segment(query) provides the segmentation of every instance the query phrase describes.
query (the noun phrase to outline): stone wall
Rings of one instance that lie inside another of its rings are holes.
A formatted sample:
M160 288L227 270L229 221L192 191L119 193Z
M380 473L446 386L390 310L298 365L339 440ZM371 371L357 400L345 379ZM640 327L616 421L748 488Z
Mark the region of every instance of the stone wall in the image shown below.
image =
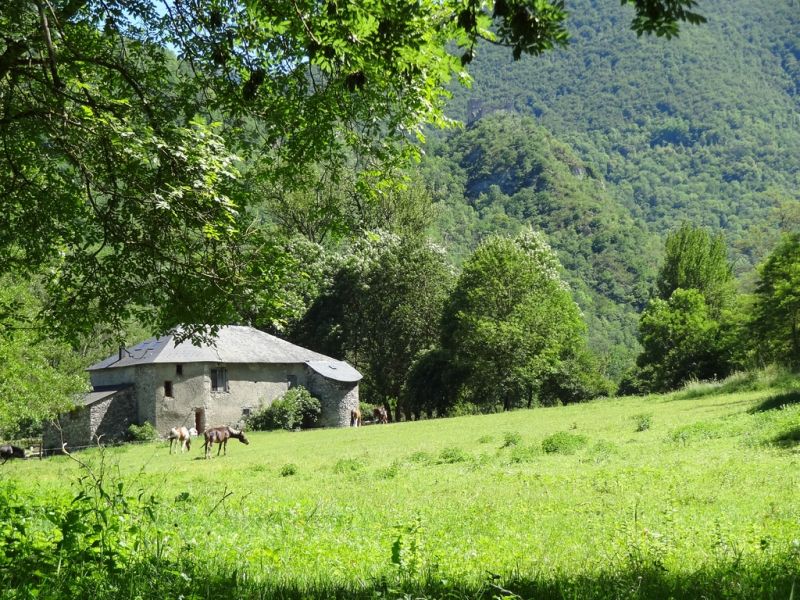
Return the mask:
M45 449L61 449L62 441L67 443L67 449L78 449L96 444L99 435L103 443L125 440L129 425L135 422L136 404L132 388L126 388L92 404L78 408L59 417L57 425L47 425L43 433L43 445Z
M110 397L95 403L88 407L90 422L90 429L91 439L93 443L99 437L103 443L125 440L129 426L135 422L136 416L136 402L131 387L118 392Z
M139 367L138 389L140 406L146 404L146 408L140 408L140 414L152 413L151 421L161 434L167 434L171 428L183 426L190 428L196 425L195 414L198 409L207 409L208 393L207 373L204 364L188 363L179 367L175 364L156 364ZM172 382L172 396L166 396L166 382Z
M322 376L306 367L306 386L314 397L319 398L322 406L322 412L319 424L324 427L346 427L350 425L351 411L359 407L358 384L333 381Z
M137 375L137 392L140 406L139 415L146 415L151 409L154 417L150 420L162 434L166 434L170 428L183 425L189 427L194 426L196 412L202 408L206 428L224 425L241 426L247 413L256 412L262 405L268 405L288 389L292 381L300 383L305 374L303 365L287 364L249 364L191 363L182 365L179 375L175 364L141 366ZM227 369L228 391L211 391L211 369L223 368ZM167 381L172 382L172 397L165 394ZM148 404L152 409L141 407Z
M60 450L62 446L62 440L67 443L67 448L78 448L90 445L91 438L90 412L89 407L82 407L59 416L57 425L47 424L44 429L43 436L43 447L47 450Z

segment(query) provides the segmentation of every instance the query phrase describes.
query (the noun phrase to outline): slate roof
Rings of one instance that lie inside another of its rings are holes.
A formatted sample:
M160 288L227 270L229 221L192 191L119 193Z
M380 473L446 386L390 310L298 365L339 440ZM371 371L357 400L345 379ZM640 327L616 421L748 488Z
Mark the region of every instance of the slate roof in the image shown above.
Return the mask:
M342 361L334 361L328 360L326 361L307 361L306 363L311 369L329 379L342 382L357 382L363 377L357 370L347 363Z
M89 371L149 364L208 362L231 364L241 363L254 364L306 364L315 371L331 379L339 381L355 382L361 379L361 374L347 363L301 347L251 327L243 326L222 326L213 343L196 346L187 340L176 345L173 335L151 338L122 351L122 357L115 354L90 367Z
M88 392L82 396L80 400L84 406L89 406L93 404L109 397L124 389L132 387L132 384L121 384L123 385L103 386L97 386L90 392Z

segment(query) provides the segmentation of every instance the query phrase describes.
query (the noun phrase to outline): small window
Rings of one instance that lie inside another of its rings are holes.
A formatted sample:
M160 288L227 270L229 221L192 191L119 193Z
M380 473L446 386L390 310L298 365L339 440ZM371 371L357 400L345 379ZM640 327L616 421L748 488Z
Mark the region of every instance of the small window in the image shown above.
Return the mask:
M182 376L183 374L183 365L181 364L177 364L176 367L176 375L178 376Z
M220 392L228 392L228 384L227 369L223 368L210 369L211 381L211 391Z
M173 395L173 389L172 382L170 381L165 381L164 384L164 393L166 397L172 397Z
M242 413L243 417L247 417L251 416L252 412L252 408L250 407L245 407L242 409Z
M297 376L293 375L288 375L287 377L288 389L291 389L297 387Z

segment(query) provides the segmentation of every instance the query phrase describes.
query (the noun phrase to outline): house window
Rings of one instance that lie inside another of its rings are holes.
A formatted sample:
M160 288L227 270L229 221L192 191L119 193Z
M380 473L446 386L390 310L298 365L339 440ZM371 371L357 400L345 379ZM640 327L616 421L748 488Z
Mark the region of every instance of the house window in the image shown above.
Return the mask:
M228 382L227 369L223 368L210 369L211 381L211 391L218 392L228 392Z
M243 417L250 417L252 414L252 408L250 407L245 407L242 409L242 413Z
M176 375L178 376L182 376L183 374L183 365L181 364L177 364L176 367Z
M291 388L297 387L297 376L293 375L288 375L287 378L288 389L293 389Z
M164 384L164 393L166 397L172 397L173 395L173 389L172 382L170 381L165 381Z

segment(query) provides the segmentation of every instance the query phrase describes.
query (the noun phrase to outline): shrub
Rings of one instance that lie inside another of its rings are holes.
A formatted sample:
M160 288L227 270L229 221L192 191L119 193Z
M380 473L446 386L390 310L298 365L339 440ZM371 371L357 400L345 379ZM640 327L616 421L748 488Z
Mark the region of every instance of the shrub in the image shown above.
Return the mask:
M288 463L283 465L280 469L280 475L283 477L291 476L296 474L298 469L296 465L292 463Z
M501 448L516 446L520 444L522 440L522 436L517 432L505 432L503 435L503 443L501 446Z
M586 445L587 441L586 436L565 432L559 432L549 436L542 441L542 450L547 453L556 453L568 455L573 454Z
M638 414L633 417L636 424L636 432L642 432L648 430L652 424L652 414Z
M376 404L372 404L363 401L359 401L359 408L361 412L362 416L364 420L372 419L374 409L380 405Z
M449 447L442 450L439 458L439 462L449 464L468 461L470 457L465 451L458 447Z
M290 430L311 428L317 425L321 411L321 402L315 398L302 386L298 386L289 390L282 396L274 400L272 404L259 410L247 419L247 428L254 430L274 430L281 429Z
M609 457L618 453L618 449L617 445L610 441L606 440L599 440L591 449L591 453L595 462L600 462L609 458Z
M721 438L726 434L723 430L723 423L707 421L708 422L697 422L680 427L671 431L668 435L666 439L674 443L678 443L685 445L691 441Z
M459 402L450 408L450 409L447 413L448 416L453 417L465 416L481 414L480 407L475 404L468 402Z
M132 441L143 442L156 440L158 437L158 432L154 426L149 422L146 422L140 426L132 423L128 428L128 438Z
M363 464L357 458L341 458L335 463L333 469L334 473L338 474L357 473L363 469Z
M529 445L525 446L519 445L512 448L509 459L511 463L520 463L531 462L538 456L540 456L542 451L540 447L536 445Z
M431 464L435 461L433 457L430 453L423 451L417 451L408 456L408 460L413 463L422 464Z
M376 471L376 478L381 479L391 479L395 478L398 474L400 469L400 465L398 461L394 461L391 465L381 468Z

